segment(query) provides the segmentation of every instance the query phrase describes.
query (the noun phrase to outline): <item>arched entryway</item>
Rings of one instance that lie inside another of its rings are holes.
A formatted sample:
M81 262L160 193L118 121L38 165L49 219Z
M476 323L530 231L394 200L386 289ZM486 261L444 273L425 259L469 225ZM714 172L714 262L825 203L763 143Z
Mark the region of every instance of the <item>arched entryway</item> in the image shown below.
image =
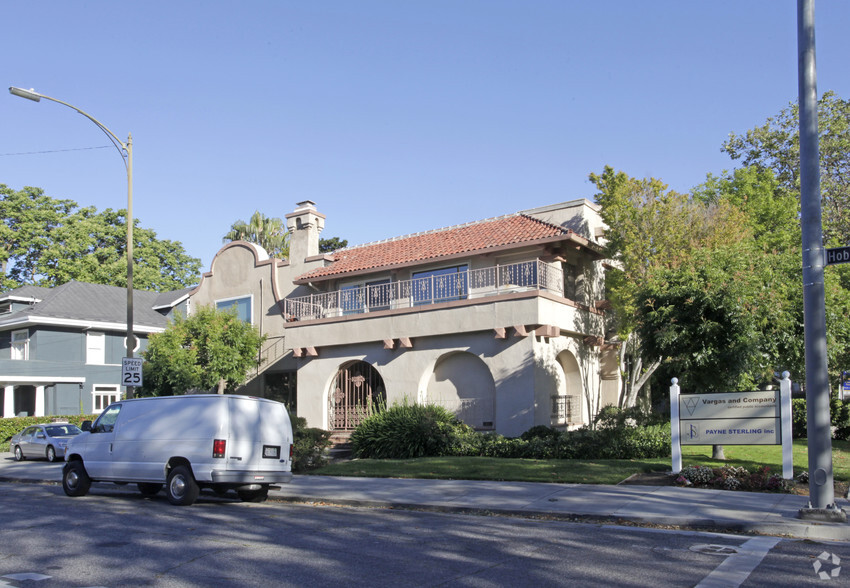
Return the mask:
M552 406L551 425L555 426L562 425L574 425L582 422L581 407L582 386L581 381L581 371L575 356L570 352L565 350L558 354L557 362L561 370L560 377L558 377L558 393L552 397Z
M373 414L381 407L386 406L386 392L383 380L378 372L369 363L358 361L344 365L337 373L329 398L329 423L331 431L353 431L364 419Z
M493 429L495 424L495 382L486 364L477 356L467 352L453 352L441 357L436 363L427 385L427 402L441 405L451 411L463 422L477 429Z

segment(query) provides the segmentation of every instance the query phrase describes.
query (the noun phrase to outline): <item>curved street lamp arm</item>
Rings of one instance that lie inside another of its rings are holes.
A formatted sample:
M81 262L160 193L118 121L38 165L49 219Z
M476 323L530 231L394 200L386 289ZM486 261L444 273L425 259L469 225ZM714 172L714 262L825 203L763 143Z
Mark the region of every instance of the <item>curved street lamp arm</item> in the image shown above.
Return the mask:
M105 133L116 148L124 162L126 168L128 164L127 160L129 152L128 145L130 138L127 144L117 137L109 128L89 114L81 109L73 105L58 99L42 94L31 89L27 90L15 87L10 87L9 90L11 94L38 102L41 98L61 104L76 111L94 123L101 131Z

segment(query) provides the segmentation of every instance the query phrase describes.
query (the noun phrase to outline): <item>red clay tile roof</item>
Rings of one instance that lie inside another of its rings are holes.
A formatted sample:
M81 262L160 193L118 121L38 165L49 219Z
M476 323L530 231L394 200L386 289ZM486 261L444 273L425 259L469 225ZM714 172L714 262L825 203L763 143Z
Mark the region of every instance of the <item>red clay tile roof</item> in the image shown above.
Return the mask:
M546 242L571 240L587 246L589 242L572 231L522 214L516 214L397 238L336 251L333 255L334 261L329 265L304 274L295 279L298 284L333 278L342 275L399 266L466 253L480 253L490 249L526 245L541 241Z

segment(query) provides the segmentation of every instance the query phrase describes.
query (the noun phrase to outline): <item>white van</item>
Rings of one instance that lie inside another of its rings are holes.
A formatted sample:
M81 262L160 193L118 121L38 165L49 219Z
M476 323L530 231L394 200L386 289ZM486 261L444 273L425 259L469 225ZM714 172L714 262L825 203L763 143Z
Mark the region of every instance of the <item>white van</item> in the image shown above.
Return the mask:
M108 406L93 424L83 423L84 433L73 438L66 448L63 475L63 489L68 496L84 496L93 481L109 481L119 483L135 483L143 495L155 495L164 485L168 500L174 505L189 505L195 502L201 488L210 488L219 495L234 489L242 500L256 502L266 500L270 484L290 482L291 475L293 435L289 416L283 404L262 398L233 395L204 394L142 398L119 401Z

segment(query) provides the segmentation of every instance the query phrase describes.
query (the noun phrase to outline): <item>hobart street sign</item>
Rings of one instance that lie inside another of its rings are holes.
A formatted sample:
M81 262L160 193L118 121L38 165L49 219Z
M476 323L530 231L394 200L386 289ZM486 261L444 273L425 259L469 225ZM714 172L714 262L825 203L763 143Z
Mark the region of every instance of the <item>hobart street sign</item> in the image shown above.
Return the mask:
M850 247L844 246L846 247L833 248L825 249L825 265L830 265L850 262Z

